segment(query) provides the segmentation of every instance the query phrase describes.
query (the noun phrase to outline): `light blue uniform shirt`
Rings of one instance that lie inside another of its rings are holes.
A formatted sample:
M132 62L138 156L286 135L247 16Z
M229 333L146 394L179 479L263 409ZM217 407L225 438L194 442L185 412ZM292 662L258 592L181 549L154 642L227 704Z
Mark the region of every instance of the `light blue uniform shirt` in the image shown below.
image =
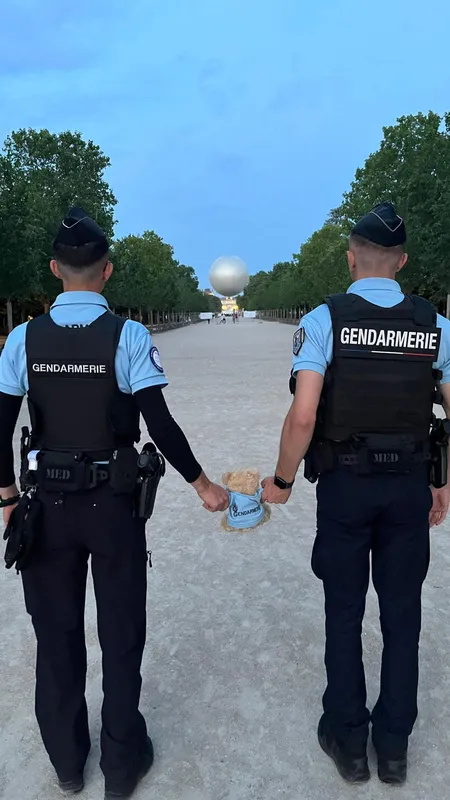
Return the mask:
M117 381L120 391L126 394L133 394L142 389L155 385L166 386L168 382L160 362L159 354L147 329L139 322L127 320L123 326L115 357L115 369ZM10 334L0 357L0 391L9 395L24 396L29 389L25 345L26 329L28 322L15 328ZM58 296L50 312L52 320L58 325L71 327L86 326L92 323L108 309L107 301L99 294L92 292L66 292Z
M333 353L333 335L331 318L328 306L323 303L302 318L300 326L304 331L304 340L298 355L293 355L293 373L303 370L311 370L323 375L331 362ZM370 277L356 281L349 287L348 293L355 293L374 305L386 308L390 308L402 302L404 295L399 284L394 280ZM437 314L437 325L442 331L438 360L434 364L434 368L441 370L443 376L441 380L441 384L450 383L450 321Z

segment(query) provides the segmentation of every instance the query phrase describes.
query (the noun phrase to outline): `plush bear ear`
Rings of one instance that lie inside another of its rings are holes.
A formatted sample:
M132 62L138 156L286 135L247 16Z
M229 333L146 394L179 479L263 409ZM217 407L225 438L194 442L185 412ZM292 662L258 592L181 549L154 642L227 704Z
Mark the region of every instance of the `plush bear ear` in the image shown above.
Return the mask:
M222 477L222 483L225 485L227 485L231 474L231 472L226 472L228 473L224 473Z

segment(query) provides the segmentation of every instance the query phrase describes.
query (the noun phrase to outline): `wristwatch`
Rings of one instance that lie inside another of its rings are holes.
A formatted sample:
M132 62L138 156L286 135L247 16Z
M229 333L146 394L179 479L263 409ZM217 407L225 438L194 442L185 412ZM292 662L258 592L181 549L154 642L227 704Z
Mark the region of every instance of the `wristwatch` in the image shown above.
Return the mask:
M19 502L20 498L20 495L16 495L16 496L6 499L2 499L0 495L0 509L15 505Z
M295 480L295 478L292 482L288 482L281 478L276 475L275 476L274 481L274 485L283 490L286 490L291 489L294 484Z

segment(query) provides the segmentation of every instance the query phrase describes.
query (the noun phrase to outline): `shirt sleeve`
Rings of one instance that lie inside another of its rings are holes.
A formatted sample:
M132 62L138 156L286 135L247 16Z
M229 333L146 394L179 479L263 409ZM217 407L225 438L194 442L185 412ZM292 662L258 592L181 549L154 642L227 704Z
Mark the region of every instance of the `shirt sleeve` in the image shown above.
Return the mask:
M444 384L450 383L450 321L438 314L437 319L437 324L440 329L441 327L441 338L439 350L438 359L434 366L438 369L442 371L442 376L441 383Z
M116 371L119 387L122 392L134 394L138 391L151 386L166 386L168 382L163 369L159 353L147 329L139 323L132 321L127 321L123 328L116 356Z
M303 370L312 370L324 376L332 357L332 330L330 314L327 306L322 305L305 316L301 321L299 328L294 335L293 348L293 373Z
M166 458L188 483L193 483L200 477L202 470L193 453L185 435L171 415L165 401L161 387L155 386L139 391L136 395L136 400L147 425L148 431L155 444Z
M13 438L15 428L23 400L23 396L16 396L6 393L0 392L0 487L4 488L12 486L15 482L14 465Z
M27 369L25 351L25 336L26 324L16 327L10 334L0 355L0 393L22 397L27 393Z

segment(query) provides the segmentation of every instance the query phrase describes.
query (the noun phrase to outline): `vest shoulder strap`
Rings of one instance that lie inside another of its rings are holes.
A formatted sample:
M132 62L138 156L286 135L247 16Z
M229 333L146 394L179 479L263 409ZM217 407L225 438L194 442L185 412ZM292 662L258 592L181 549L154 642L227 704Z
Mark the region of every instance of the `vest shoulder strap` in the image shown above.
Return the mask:
M117 347L126 319L113 314L110 310L106 310L102 314L91 323L84 327L75 330L91 330L95 328L102 328L114 332L114 342ZM36 334L54 332L55 328L61 331L73 331L74 328L58 325L52 320L50 312L36 317L29 321L27 325L27 338Z
M365 312L370 311L367 316L379 316L380 312L387 316L403 318L412 318L417 325L422 327L436 327L437 313L434 307L429 301L422 297L414 295L405 294L404 299L401 303L393 307L387 307L374 305L358 295L351 293L343 293L326 296L325 302L329 309L332 320L338 318L348 320L361 319L362 316L366 316Z
M50 328L53 324L49 313L48 313L35 317L28 322L26 329L27 335L37 332L45 330Z
M424 298L416 295L406 295L413 305L414 309L414 320L417 325L428 327L435 327L437 320L437 312L431 302Z
M350 293L338 293L336 294L328 295L325 299L325 303L331 308L339 310L349 308L355 303L355 299L357 295Z
M341 317L347 319L356 319L360 317L360 309L357 308L358 303L357 302L358 296L351 293L340 293L327 296L325 302L329 309L332 320L336 317Z

